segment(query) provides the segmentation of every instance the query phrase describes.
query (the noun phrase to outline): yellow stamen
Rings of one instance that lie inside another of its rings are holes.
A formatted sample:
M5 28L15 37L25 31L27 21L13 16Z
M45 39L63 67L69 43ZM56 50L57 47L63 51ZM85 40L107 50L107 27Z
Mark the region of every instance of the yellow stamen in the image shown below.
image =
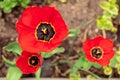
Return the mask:
M46 34L47 34L47 28L42 28L43 33Z
M34 59L33 61L32 59L32 64L35 63Z
M97 50L96 54L99 54L100 52L101 51Z

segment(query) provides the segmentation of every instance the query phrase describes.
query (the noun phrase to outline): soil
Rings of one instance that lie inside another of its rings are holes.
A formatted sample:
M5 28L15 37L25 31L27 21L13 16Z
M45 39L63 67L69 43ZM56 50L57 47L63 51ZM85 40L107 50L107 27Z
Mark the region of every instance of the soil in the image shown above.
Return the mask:
M80 35L78 35L74 43L72 54L70 54L70 57L73 62L75 62L75 61L78 57L76 54L76 52L80 52L82 51L81 46L82 48L82 43L85 39L92 38L98 35L102 35L102 31L97 28L95 19L100 15L102 14L102 11L99 5L102 0L81 0L77 2L77 0L67 0L67 2L63 3L57 0L51 0L53 1L49 4L45 2L43 1L45 0L31 0L29 6L33 5L44 6L48 5L56 7L60 12L69 28L69 29L74 28L79 30L80 31ZM15 56L11 53L4 50L3 51L3 47L9 43L14 41L17 40L17 33L15 27L16 20L19 18L23 10L22 8L18 6L19 7L15 7L11 13L7 14L3 13L2 9L1 11L0 9L0 77L5 77L7 72L8 68L5 64L1 57L3 54L7 59L14 60L15 58ZM60 60L65 59L68 53L68 49L70 48L70 44L72 43L72 38L69 38L64 41L63 42L62 46L64 46L66 50L65 52L54 56L48 59L45 59L43 64L41 77L68 77L68 76L67 72L65 75L65 73L70 67L70 65L63 63L53 66L49 66L50 63L54 63ZM91 68L90 70L94 73L102 77L108 77L103 74L103 70L101 68L100 70L99 69ZM111 38L114 41L116 41L116 34L107 31L107 37ZM85 77L88 73L83 71L80 71L82 77ZM90 20L94 20L88 25L84 26L84 23ZM116 70L114 70L113 77L120 77L116 72ZM29 75L23 75L23 77L30 77L35 76L31 74ZM118 43L117 41L116 43Z

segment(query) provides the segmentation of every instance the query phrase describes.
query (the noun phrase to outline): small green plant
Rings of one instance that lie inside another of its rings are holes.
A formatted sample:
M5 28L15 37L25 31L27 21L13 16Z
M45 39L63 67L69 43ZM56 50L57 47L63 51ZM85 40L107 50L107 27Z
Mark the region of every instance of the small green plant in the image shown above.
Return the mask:
M27 6L30 1L31 0L2 0L4 1L0 1L0 8L3 9L4 13L10 13L14 7L18 6L22 6L23 8L27 7Z
M116 4L116 0L110 0L108 1L102 1L100 5L100 6L103 10L103 15L98 18L97 21L97 25L99 29L105 30L109 30L114 32L118 31L117 30L114 26L112 22L112 19L116 17L118 14L118 5Z

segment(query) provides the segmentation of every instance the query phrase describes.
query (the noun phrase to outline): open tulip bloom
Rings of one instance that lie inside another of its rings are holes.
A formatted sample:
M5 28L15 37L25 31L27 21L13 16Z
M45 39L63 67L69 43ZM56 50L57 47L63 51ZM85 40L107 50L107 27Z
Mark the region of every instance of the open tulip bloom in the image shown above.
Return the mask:
M24 10L23 14L22 15L18 21L17 20L16 26L18 33L18 41L22 49L29 52L46 52L50 51L54 49L61 44L62 40L66 37L68 33L68 29L60 14L55 8L47 6L42 8L41 8L37 6L31 6Z
M88 60L92 62L96 62L101 65L105 66L108 65L111 59L114 55L113 47L113 43L110 39L106 38L101 37L103 36L99 36L93 39L87 40L86 40L83 45L83 48L85 52L85 54Z
M21 56L17 59L16 64L19 69L25 74L30 74L34 73L39 69L42 64L42 60L43 62L42 57L40 54L36 53L32 53L24 51L23 51Z

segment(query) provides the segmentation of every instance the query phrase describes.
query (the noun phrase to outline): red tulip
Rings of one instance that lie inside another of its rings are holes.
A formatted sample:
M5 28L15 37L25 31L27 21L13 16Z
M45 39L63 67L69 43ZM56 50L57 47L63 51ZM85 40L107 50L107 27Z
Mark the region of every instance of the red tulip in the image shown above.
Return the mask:
M112 40L111 40L107 38L103 38L102 36L99 36L93 39L87 40L86 40L83 45L83 50L84 48L85 54L87 59L92 62L96 62L101 65L105 66L108 65L111 59L114 55L113 47L113 43Z
M31 7L27 7L29 8L25 9L22 15L18 21L17 20L16 26L18 33L18 41L22 49L29 52L46 52L50 51L54 49L61 44L62 40L68 35L68 29L66 25L59 12L53 7L46 6L46 7L41 8L37 6L33 6Z

